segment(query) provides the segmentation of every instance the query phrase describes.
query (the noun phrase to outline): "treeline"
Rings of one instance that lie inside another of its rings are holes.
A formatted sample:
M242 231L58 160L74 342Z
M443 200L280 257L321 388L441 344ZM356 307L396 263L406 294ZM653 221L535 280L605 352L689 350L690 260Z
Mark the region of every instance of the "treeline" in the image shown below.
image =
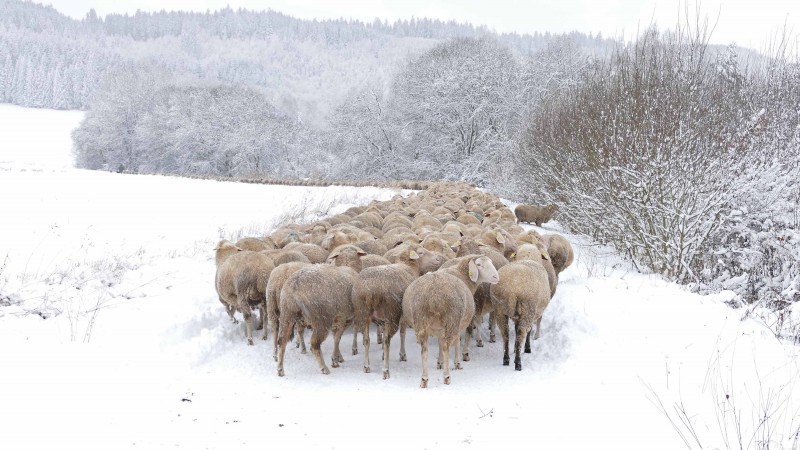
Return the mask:
M91 10L83 20L74 20L47 6L21 0L0 0L0 101L27 106L66 109L87 109L97 88L106 77L129 65L152 65L178 76L189 74L200 79L219 83L252 85L260 87L271 103L287 114L301 117L306 122L321 126L350 89L379 79L386 83L393 69L410 54L420 53L449 38L494 35L520 55L532 54L555 37L548 34L523 35L511 34L496 35L485 28L460 23L421 19L366 23L347 20L301 20L273 11L256 11L225 9L207 13L163 12L99 17ZM601 52L609 46L610 40L575 33L571 36L590 50Z

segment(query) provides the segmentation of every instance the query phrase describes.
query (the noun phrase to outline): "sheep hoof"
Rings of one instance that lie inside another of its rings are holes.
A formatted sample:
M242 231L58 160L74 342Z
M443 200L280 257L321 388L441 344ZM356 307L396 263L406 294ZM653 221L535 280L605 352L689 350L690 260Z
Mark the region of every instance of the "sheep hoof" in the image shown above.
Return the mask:
M330 374L330 369L327 367L323 367L321 370L322 374L326 375Z
M443 368L443 364L441 362L437 362L437 369L440 370Z
M462 369L462 365L458 362L456 362L454 366L455 371L456 370L460 370Z
M240 322L237 319L233 318L231 320L233 324L237 324Z
M399 360L402 361L407 361L407 355L404 353L403 353L399 355Z
M254 342L252 338L249 338L247 339L248 345L254 345Z
M489 342L491 343L495 343L496 341L496 336L492 335L490 335Z
M280 368L277 370L278 374L279 377L283 377L284 375L284 370L281 368Z
M370 367L368 366L364 366L363 371L364 369L364 373L370 373L371 371Z
M480 341L477 341L476 345L478 346L476 347L484 347L484 344L482 340L478 340Z
M353 348L352 353L353 356L358 355L358 350L355 348Z
M336 368L338 368L340 365L337 359L335 358L333 358L331 367Z
M380 333L377 337L377 344L382 344L383 342L382 334L381 336Z
M390 378L390 374L388 370L384 370L383 373L383 379L386 380Z
M529 347L525 347L524 352L525 353L529 354L530 352L531 354L531 348Z
M274 361L276 361L277 363L278 359L276 355L273 355L273 357Z
M302 349L301 350L301 354L307 354L307 350L304 348Z
M443 379L444 384L449 385L451 380L450 376L448 376L444 377L444 381Z
M339 363L343 363L344 361L343 357L340 353L337 358Z
M510 362L508 356L504 356L503 360L503 364L504 366L508 366Z
M463 353L463 361L470 361L470 357L468 353Z
M424 378L421 379L420 387L423 388L427 388L428 386L428 379Z
M522 364L519 362L515 362L515 370L517 371L521 371L522 369Z

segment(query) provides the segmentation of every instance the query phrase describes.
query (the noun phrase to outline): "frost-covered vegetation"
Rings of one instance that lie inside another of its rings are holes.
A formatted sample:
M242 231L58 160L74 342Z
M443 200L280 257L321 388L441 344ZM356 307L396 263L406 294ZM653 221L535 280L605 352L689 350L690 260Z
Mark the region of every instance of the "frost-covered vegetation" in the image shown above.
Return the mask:
M211 13L163 13L69 19L46 7L9 0L0 0L0 71L1 100L38 106L89 108L74 137L78 167L122 172L237 177L394 180L398 179L459 180L470 181L516 201L559 204L562 224L616 248L642 271L660 274L704 292L732 290L781 336L798 336L786 308L800 298L800 183L800 68L778 48L768 58L737 49L711 46L704 25L664 32L650 28L629 44L581 35L500 35L479 27L421 19L391 24L342 21L305 22L278 13L224 10Z

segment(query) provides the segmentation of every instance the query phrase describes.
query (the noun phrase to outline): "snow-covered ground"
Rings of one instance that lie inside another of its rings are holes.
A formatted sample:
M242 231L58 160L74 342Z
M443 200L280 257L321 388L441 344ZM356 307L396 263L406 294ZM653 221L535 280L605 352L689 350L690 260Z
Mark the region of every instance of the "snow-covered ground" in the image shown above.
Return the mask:
M575 263L562 274L557 293L544 317L542 337L523 359L523 372L502 366L501 343L471 348L472 359L452 375L452 385L442 385L441 373L432 368L429 389L419 389L420 349L409 332L407 363L397 361L398 337L392 342L392 379L384 381L378 369L381 346L371 346L373 373L362 373L362 357L345 354L346 362L327 376L320 374L312 358L289 346L285 377L279 379L268 342L245 345L242 326L230 324L214 293L212 248L219 238L261 233L287 217L313 217L314 212L335 213L351 205L392 197L397 191L367 188L315 188L254 185L85 171L71 168L69 132L81 118L81 113L33 110L0 104L0 428L0 449L58 447L65 448L263 448L293 444L308 448L485 448L518 444L541 448L750 448L799 448L800 440L800 365L797 346L777 341L767 327L724 305L728 293L702 297L651 275L641 275L614 254L579 237L567 235L577 250ZM331 351L330 337L322 346L327 360ZM555 221L540 231L560 232ZM341 348L350 349L349 331Z

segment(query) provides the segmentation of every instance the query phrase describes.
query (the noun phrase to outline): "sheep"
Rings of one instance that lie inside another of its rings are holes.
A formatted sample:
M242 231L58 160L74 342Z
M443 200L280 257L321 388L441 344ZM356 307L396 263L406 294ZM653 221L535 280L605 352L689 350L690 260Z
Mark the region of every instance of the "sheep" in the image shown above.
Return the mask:
M309 262L290 262L275 267L269 278L266 289L266 305L267 315L270 327L273 331L273 358L277 362L278 338L279 336L278 329L280 314L280 293L282 288L289 276L304 267L310 266ZM302 337L302 329L301 327L298 341L298 345L302 344L301 352L306 354L306 349Z
M531 229L532 230L527 230L521 233L517 234L516 239L519 243L524 243L535 244L542 241L542 235L536 231Z
M326 236L321 243L321 247L326 250L331 250L341 245L348 244L359 241L354 235L346 233L339 228L334 227Z
M413 281L405 291L402 302L403 320L415 329L417 341L421 346L422 366L421 388L426 388L428 384L428 369L427 365L428 345L428 335L439 336L440 355L439 360L444 366L444 384L450 384L449 348L451 343L455 344L454 364L456 370L461 368L459 360L459 334L469 324L474 314L474 306L473 295L479 283L486 282L496 284L499 280L498 274L490 259L484 256L476 256L465 258L454 267L429 273Z
M469 355L468 346L471 341L474 329L479 326L482 321L484 315L489 314L489 328L490 332L489 339L492 343L496 341L495 324L495 318L489 297L488 286L479 286L474 295L475 305L475 316L473 322L467 327L467 344L463 356L465 361L469 361ZM445 268L455 264L459 259L472 254L478 254L486 256L490 258L494 266L497 270L510 262L499 251L492 247L481 245L469 238L465 238L457 255L459 258L447 262L442 266ZM483 348L483 342L480 331L476 335L476 345Z
M303 243L295 242L297 243L291 243L285 246L283 250L291 250L296 251L302 254L307 258L309 262L317 264L318 263L322 263L326 261L330 253L329 251L324 249L320 246L315 244Z
M252 333L253 329L251 309L256 308L260 309L263 334L262 338L267 340L266 288L267 281L275 266L272 260L262 252L246 251L232 245L229 241L223 240L215 248L216 253L217 269L215 277L215 285L220 301L226 306L226 310L235 323L234 313L237 308L243 314L246 330L246 337L249 345L253 345Z
M574 252L568 240L559 235L553 234L543 236L542 241L545 245L550 256L554 268L557 274L559 274L564 270L571 265L574 259Z
M481 225L481 220L469 213L466 213L461 215L457 218L457 222L462 223L466 225Z
M439 253L446 257L448 259L452 259L456 256L455 252L447 242L443 239L438 237L433 236L429 236L422 240L421 245L427 250Z
M272 240L268 238L266 238L270 240L261 239L252 237L246 237L238 240L235 244L235 246L240 248L243 250L254 251L271 250L276 248L276 246Z
M368 254L361 258L363 270L369 267L372 267L392 264L389 260L382 256L370 254Z
M331 370L326 366L319 347L330 331L334 331L334 349L331 360L335 369L343 360L339 347L342 334L347 326L354 319L354 311L351 299L352 288L358 273L362 268L360 258L367 254L353 245L343 245L334 249L329 257L330 264L320 264L303 267L288 277L280 293L280 310L278 366L278 376L284 376L284 358L286 346L290 337L293 325L296 321L301 320L312 328L310 347L322 373L329 374Z
M422 246L405 244L401 246L403 251L394 264L364 269L359 275L353 287L352 300L355 311L354 330L354 340L358 330L362 330L364 348L364 373L370 373L369 356L370 336L369 338L369 323L374 320L382 321L383 325L383 379L389 379L389 351L390 341L398 329L402 313L402 298L407 286L422 274L440 266L443 261L442 255L425 250Z
M521 352L523 339L528 336L534 323L541 320L542 315L550 300L550 290L547 273L540 262L531 260L510 263L498 270L500 282L490 287L490 296L499 324L504 343L503 365L509 365L509 336L508 321L510 317L515 323L515 370L522 371Z
M492 226L483 233L479 239L484 244L494 248L499 251L502 252L505 257L508 258L517 251L517 245L516 241L511 234L507 232L502 228L498 226Z
M310 260L303 254L296 250L290 250L281 249L277 250L268 250L260 252L271 258L275 266L278 266L290 262L303 262L310 263Z
M558 280L558 274L555 270L550 257L543 243L540 242L535 244L522 244L516 254L516 262L528 260L541 263L547 274L548 284L551 300L556 292ZM534 340L540 339L541 330L541 316L537 319L536 326L536 332L534 336ZM525 341L525 353L531 353L530 340L530 332L528 332Z
M552 204L542 207L523 204L520 204L515 208L514 213L519 224L524 222L533 223L537 226L541 227L543 223L550 221L558 209L558 205Z
M379 255L384 255L388 251L388 247L379 240L377 239L373 239L371 240L366 240L358 241L353 244L363 250L368 254Z

